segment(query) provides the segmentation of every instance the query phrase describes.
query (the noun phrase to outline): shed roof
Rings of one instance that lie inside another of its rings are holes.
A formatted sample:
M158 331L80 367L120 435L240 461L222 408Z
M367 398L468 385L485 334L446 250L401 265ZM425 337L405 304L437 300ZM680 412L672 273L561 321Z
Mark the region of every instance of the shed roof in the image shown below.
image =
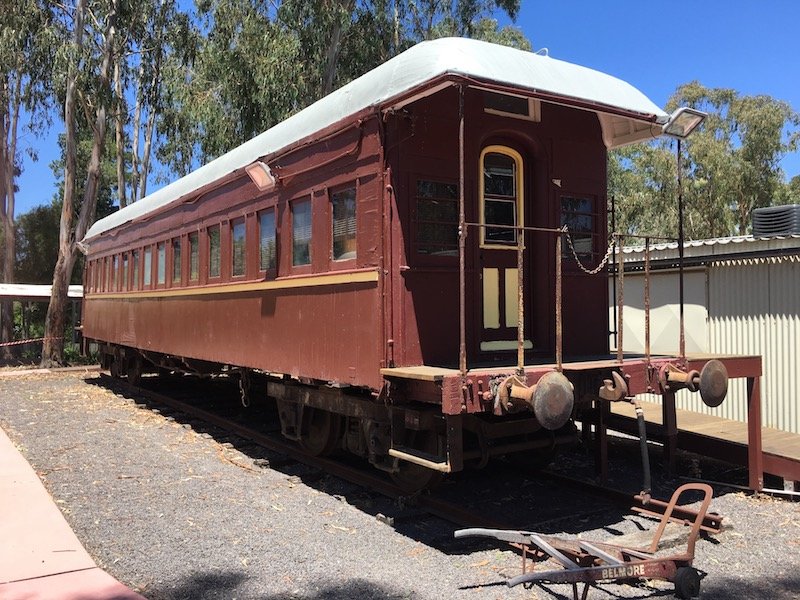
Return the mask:
M462 38L445 38L420 43L356 79L254 138L148 196L96 222L85 235L84 243L109 230L153 212L233 173L261 158L276 154L291 145L370 107L386 108L403 96L446 76L454 76L485 83L512 87L534 95L538 93L558 98L565 103L579 103L601 113L619 111L631 114L632 118L649 123L665 123L669 116L638 90L624 81L592 69L537 54L481 41ZM626 124L601 118L607 145L613 146L652 136L649 127L629 128Z
M747 235L694 240L684 242L684 258L688 263L701 264L730 260L746 257L756 259L760 256L765 257L792 256L800 253L800 235L757 237ZM673 262L678 259L678 242L651 244L651 261L656 262L662 261ZM626 246L622 248L624 263L634 263L644 261L644 245Z
M43 301L48 300L51 296L52 285L26 284L0 284L0 297L5 298L10 298L16 300L24 300ZM70 285L68 288L68 298L83 298L83 287L80 285Z

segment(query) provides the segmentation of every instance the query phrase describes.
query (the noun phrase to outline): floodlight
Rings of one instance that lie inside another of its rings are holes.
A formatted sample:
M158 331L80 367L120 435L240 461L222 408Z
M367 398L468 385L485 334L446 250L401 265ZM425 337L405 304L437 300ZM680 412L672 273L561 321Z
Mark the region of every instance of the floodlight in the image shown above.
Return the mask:
M663 133L672 137L680 139L684 139L704 120L707 115L706 113L687 107L681 107L674 111L667 122L663 127Z

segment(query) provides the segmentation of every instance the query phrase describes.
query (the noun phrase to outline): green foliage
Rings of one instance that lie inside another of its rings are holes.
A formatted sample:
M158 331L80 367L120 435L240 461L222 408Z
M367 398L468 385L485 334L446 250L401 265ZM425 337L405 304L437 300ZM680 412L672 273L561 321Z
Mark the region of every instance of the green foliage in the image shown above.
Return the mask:
M257 0L204 0L198 3L198 25L174 43L175 53L166 63L158 125L161 137L157 155L163 164L182 175L244 142L419 41L447 35L466 35L528 49L531 45L517 27L501 27L488 16L499 9L514 18L519 10L519 0L475 0L408 2L397 0L316 0L274 3Z
M158 151L159 159L182 175L195 166L221 154L261 132L265 125L277 122L297 109L298 88L305 82L304 68L297 61L297 41L252 2L241 0L222 0L214 3L203 3L199 6L201 22L198 30L186 31L181 40L181 56L171 56L165 67L159 123L163 142Z
M118 200L116 187L115 160L112 144L105 144L104 155L101 166L96 213L96 219L102 218L115 211ZM92 149L92 143L91 132L88 127L80 127L78 131L77 154L77 173L82 174L87 172ZM64 165L65 137L62 133L58 140L62 155L59 159L52 161L50 167L53 173L57 189L53 197L52 202L60 207L64 194ZM74 226L79 214L84 193L85 179L79 178L76 184L76 204L72 222Z
M608 183L609 195L615 198L617 217L617 232L677 236L677 186L675 153L668 143L656 144L638 144L622 148L609 154L608 165Z
M513 25L509 25L499 28L497 19L484 18L475 22L472 31L471 37L493 43L516 48L521 50L532 51L532 45L521 29Z
M796 189L800 184L786 184L779 162L786 153L797 149L800 138L800 116L786 103L767 96L743 96L731 89L707 88L695 81L679 87L668 104L668 111L680 106L690 106L707 112L708 116L701 127L682 144L682 172L686 238L695 239L744 234L750 231L752 209L789 202L798 196ZM619 221L622 231L677 234L677 172L675 141L660 140L649 144L641 144L612 152L609 157L609 194L616 198Z
M50 124L50 109L52 105L52 89L51 84L54 55L59 42L58 35L53 25L53 17L51 4L40 0L18 0L3 5L3 13L0 22L0 77L8 84L8 88L0 87L0 101L7 105L12 98L5 93L15 88L18 80L20 84L21 104L32 116L30 126L34 133L40 132Z
M17 252L16 257L15 280L27 284L52 284L53 269L58 253L58 246L59 224L61 209L60 204L53 204L37 207L19 217L16 224L17 230Z

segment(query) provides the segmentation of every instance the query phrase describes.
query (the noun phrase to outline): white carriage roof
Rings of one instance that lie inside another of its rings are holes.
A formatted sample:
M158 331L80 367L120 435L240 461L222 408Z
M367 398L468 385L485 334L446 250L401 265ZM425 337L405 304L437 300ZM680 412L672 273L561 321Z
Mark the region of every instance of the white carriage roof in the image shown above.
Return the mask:
M85 242L109 230L151 213L239 170L260 158L274 154L328 127L368 108L389 106L400 97L444 76L459 76L487 83L494 83L534 93L538 92L590 105L600 113L606 144L611 147L653 136L647 123L632 128L629 119L603 115L604 110L618 110L641 115L641 121L665 123L669 116L633 86L617 78L582 66L520 50L480 41L462 38L444 38L420 43L339 89L247 142L144 198L96 222L85 235Z

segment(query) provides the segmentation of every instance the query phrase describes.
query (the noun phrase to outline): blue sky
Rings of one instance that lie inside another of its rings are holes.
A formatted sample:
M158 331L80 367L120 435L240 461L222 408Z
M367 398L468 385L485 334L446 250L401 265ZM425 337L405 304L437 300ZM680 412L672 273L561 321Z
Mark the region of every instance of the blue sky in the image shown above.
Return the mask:
M747 95L766 94L788 102L797 112L800 108L800 0L767 0L760 2L733 0L650 2L631 0L564 0L546 1L522 0L522 9L516 23L533 43L535 49L546 47L552 57L576 63L612 74L633 84L660 106L664 106L678 85L697 79L707 87L729 87ZM49 203L56 188L49 164L58 154L56 141L62 125L54 114L54 128L47 137L36 139L22 131L21 147L34 146L39 155L38 163L26 159L17 194L17 216L37 205ZM800 174L800 153L796 152L784 159L782 166L788 178Z

